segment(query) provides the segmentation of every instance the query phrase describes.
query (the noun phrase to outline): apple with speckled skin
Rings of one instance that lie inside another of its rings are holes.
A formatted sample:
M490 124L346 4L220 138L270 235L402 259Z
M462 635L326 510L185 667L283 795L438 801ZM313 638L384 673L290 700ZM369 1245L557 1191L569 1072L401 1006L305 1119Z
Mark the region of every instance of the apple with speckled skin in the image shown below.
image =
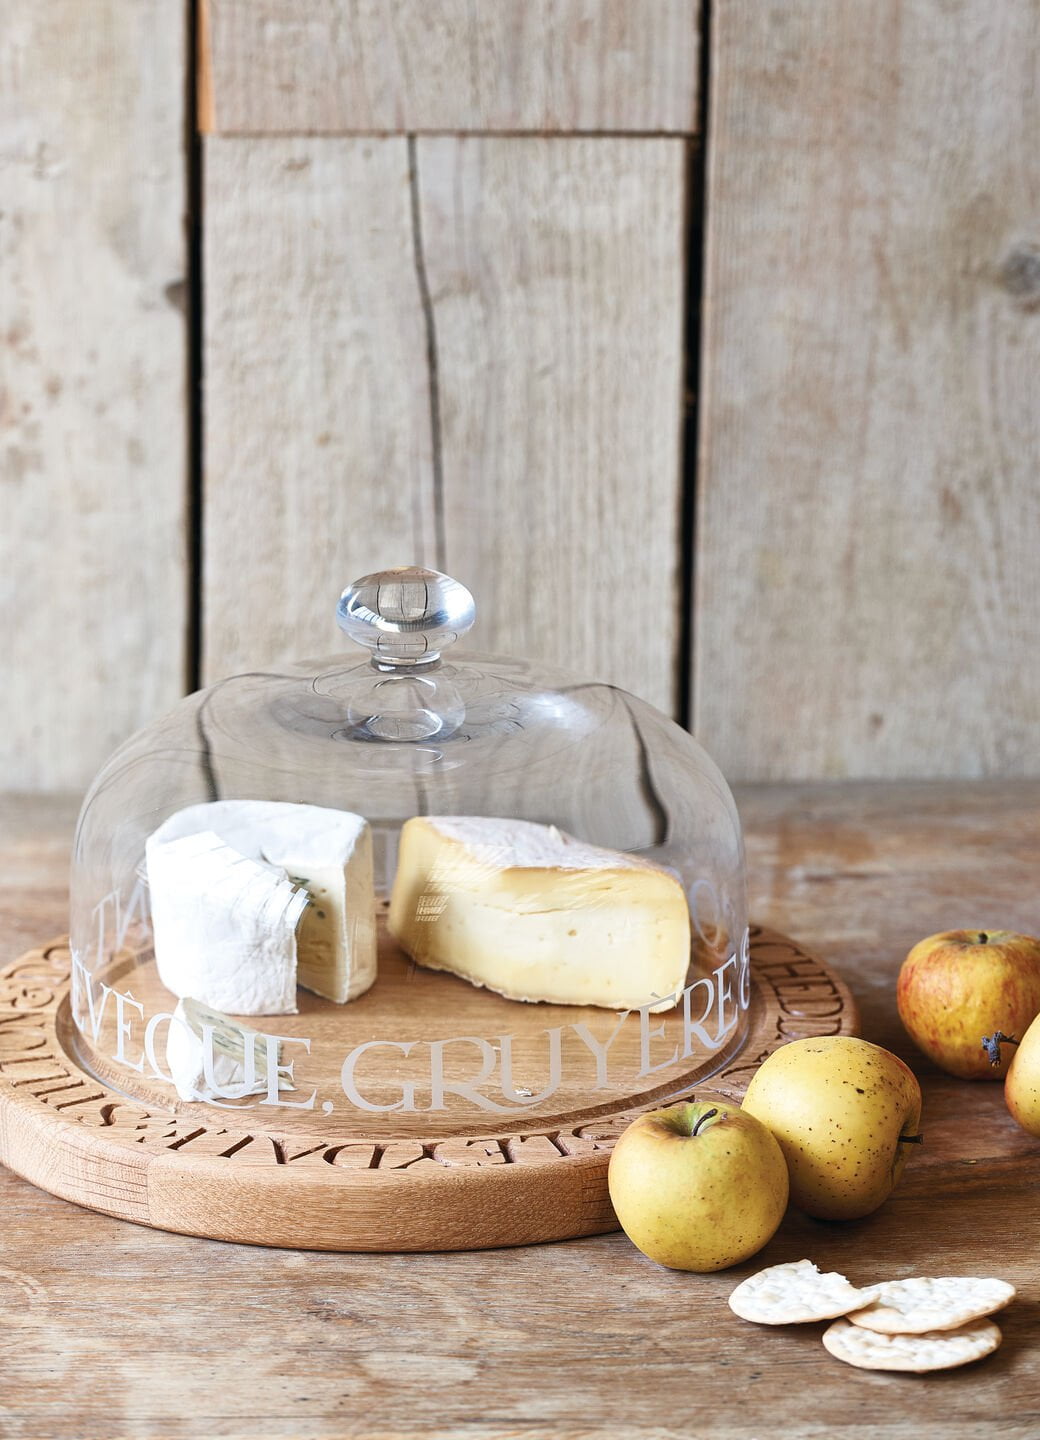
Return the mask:
M991 1063L999 1064L1010 1050L1010 1056L1005 1083L1005 1101L1012 1116L1021 1127L1034 1136L1040 1137L1040 1014L1025 1031L1020 1040L999 1030L991 1037L985 1036L982 1043Z
M1009 1065L1005 1086L1005 1101L1012 1116L1023 1129L1040 1138L1040 1016L1037 1016L1025 1031Z
M791 1203L813 1217L840 1220L860 1218L880 1207L899 1180L911 1146L920 1142L921 1089L912 1071L894 1053L864 1040L846 1036L827 1036L790 1041L768 1057L751 1078L742 1108L769 1127L777 1140L789 1167Z
M964 1079L1002 1078L1011 1055L993 1066L979 1044L981 1034L999 1031L1020 1037L1040 1010L1040 939L1008 931L961 930L941 933L920 941L909 953L899 973L896 992L897 1006L904 1028L917 1047L942 1070Z
M608 1171L608 1191L620 1224L632 1242L650 1258L672 1269L708 1273L736 1264L759 1251L775 1233L787 1208L788 1173L782 1152L767 1128L735 1105L713 1100L681 1103L639 1116L622 1134L613 1148Z

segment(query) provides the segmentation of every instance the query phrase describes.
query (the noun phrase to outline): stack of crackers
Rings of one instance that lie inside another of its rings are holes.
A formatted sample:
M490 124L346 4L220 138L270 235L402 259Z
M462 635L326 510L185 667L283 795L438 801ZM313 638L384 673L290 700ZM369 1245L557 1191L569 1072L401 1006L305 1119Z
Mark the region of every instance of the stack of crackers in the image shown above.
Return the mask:
M834 1320L822 1337L824 1346L835 1357L860 1368L921 1373L958 1367L995 1352L1001 1341L1001 1330L986 1317L1006 1306L1016 1296L1014 1286L999 1279L974 1277L910 1278L855 1288L839 1273L821 1273L809 1259L768 1268L744 1280L732 1293L728 1303L739 1317L762 1324L784 1324Z

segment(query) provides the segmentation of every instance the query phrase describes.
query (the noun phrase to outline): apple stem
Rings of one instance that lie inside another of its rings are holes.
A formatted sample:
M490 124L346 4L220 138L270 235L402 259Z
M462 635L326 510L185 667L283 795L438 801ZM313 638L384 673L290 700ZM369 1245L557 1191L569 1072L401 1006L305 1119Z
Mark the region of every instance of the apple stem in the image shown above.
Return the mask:
M1007 1044L1017 1045L1021 1043L1014 1037L997 1030L992 1036L982 1036L981 1045L986 1052L991 1065L995 1067L1001 1063L1000 1044Z
M914 1135L900 1135L898 1138L898 1143L908 1143L921 1144L924 1140L924 1135L919 1133Z
M710 1119L718 1115L718 1109L716 1108L708 1111L699 1118L690 1133L692 1138L697 1136L702 1125Z

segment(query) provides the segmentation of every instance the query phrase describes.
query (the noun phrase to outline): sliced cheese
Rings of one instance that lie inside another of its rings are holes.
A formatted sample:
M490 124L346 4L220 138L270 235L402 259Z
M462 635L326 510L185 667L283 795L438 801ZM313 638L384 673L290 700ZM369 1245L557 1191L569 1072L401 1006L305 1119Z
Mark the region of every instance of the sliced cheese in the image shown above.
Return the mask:
M266 1043L256 1044L257 1032L189 996L178 1002L169 1028L166 1050L167 1067L180 1097L187 1100L233 1099L266 1092L268 1088ZM294 1089L287 1076L278 1074L278 1090ZM246 1051L247 1039L252 1049L251 1074L247 1074ZM280 1065L282 1048L279 1043L277 1059ZM209 1062L207 1075L207 1049Z
M513 999L620 1008L650 1005L655 1011L670 1008L686 980L691 944L689 911L682 885L672 873L637 856L589 845L550 826L494 818L441 816L412 818L402 827L398 867L390 902L389 928L402 947L421 965L452 972Z
M156 909L151 857L162 846L204 831L216 834L232 851L303 891L303 903L295 918L285 963L293 972L292 989L297 983L340 1004L355 998L369 988L376 978L376 932L371 833L366 821L359 815L330 808L264 801L222 801L190 807L169 818L148 841L149 884L153 897L153 924ZM218 887L207 885L215 934L241 918L240 906L233 917L226 916ZM215 1004L212 997L182 980L170 987L179 995L191 992ZM285 1010L262 1011L227 1005L234 1014L281 1013ZM170 961L168 970L177 970L168 945L163 947ZM286 1009L295 1009L295 999Z
M217 1010L246 1015L294 1013L296 1006L296 926L308 902L307 893L274 869L238 853L209 830L162 842L150 837L146 850L155 955L160 979L179 998L191 995Z

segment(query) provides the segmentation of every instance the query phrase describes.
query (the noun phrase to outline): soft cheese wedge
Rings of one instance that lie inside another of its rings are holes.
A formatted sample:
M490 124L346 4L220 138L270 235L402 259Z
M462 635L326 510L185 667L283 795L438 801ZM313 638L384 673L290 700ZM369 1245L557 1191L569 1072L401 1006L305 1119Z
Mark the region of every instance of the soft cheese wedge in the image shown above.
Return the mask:
M253 1044L252 1076L246 1074L246 1040L256 1036L256 1032L190 997L184 997L178 1003L169 1029L166 1050L167 1065L179 1096L186 1100L224 1099L263 1093L268 1089L266 1044ZM295 1088L285 1075L278 1075L278 1091ZM210 1053L209 1075L207 1075L206 1052L208 1046ZM279 1044L276 1058L280 1064L282 1048Z
M684 984L690 957L690 919L683 887L673 874L639 857L586 844L550 826L494 818L441 816L412 818L402 827L398 868L391 895L389 928L400 945L421 965L451 972L512 999L620 1008L644 1006L661 997L654 1010L670 1009Z
M296 1012L296 926L308 902L307 894L281 874L229 847L211 830L159 843L151 836L146 849L155 954L160 979L178 998L190 994L216 1009L246 1015Z
M211 830L158 844L147 843L148 886L158 977L175 996L197 995L205 1004L240 1015L286 1015L297 1009L297 964L295 960L295 934L308 894L271 868L234 851Z
M296 1010L295 989L297 983L340 1004L353 999L369 988L376 978L376 932L371 833L363 816L330 808L264 801L219 801L187 808L170 817L148 840L146 850L157 960L162 981L179 996L190 995L235 1014L291 1013ZM164 853L202 832L216 837L232 854L258 868L300 898L287 911L291 926L272 916L278 905L265 902L259 886L242 897L220 856L213 857L214 871L208 875L207 847L189 848L190 862ZM260 915L249 909L254 902L261 905Z

